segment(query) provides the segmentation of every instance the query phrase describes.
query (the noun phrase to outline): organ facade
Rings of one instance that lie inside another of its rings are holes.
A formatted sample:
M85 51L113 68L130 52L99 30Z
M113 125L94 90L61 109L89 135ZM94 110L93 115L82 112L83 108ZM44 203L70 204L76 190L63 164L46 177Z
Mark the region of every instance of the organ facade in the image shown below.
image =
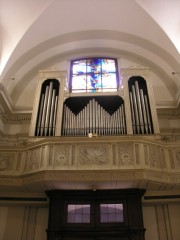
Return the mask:
M30 132L30 136L48 137L49 136L89 136L90 133L97 136L108 135L130 135L128 134L145 135L158 134L159 130L157 116L150 79L149 72L147 68L141 69L135 68L137 69L122 69L121 72L121 87L118 87L116 91L104 92L93 91L85 92L78 91L74 92L70 91L70 80L67 80L67 74L63 72L40 71L38 79L38 83ZM120 86L119 82L116 86Z

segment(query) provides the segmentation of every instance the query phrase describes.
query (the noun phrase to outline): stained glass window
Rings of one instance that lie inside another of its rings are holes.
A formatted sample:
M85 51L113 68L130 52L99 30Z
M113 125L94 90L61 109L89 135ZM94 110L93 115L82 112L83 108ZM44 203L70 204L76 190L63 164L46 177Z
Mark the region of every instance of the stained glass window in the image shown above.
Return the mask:
M71 62L71 77L70 86L71 92L108 92L117 91L118 83L118 82L117 59L101 58L87 58L85 59L75 60Z

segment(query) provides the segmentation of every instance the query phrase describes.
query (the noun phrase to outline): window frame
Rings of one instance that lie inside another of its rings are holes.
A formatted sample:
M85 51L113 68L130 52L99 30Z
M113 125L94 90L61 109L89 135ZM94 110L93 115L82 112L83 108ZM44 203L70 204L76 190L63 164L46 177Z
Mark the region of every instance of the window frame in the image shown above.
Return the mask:
M63 223L65 227L80 228L78 227L86 228L90 228L95 226L104 227L111 227L116 226L114 227L121 226L126 226L127 222L127 212L126 202L122 199L118 199L120 200L103 200L99 201L89 200L91 201L85 200L69 200L64 202L63 213ZM102 204L122 204L123 206L123 221L121 222L101 222L101 214L100 205ZM88 223L78 223L68 222L68 205L90 205L90 222Z
M93 228L94 224L93 214L94 210L93 207L93 203L92 201L82 200L66 200L68 201L64 201L63 214L63 223L65 227L71 226L72 227L84 227L84 228L88 227L88 228L92 226ZM70 222L69 224L68 219L68 205L90 205L90 222L88 223L76 223Z

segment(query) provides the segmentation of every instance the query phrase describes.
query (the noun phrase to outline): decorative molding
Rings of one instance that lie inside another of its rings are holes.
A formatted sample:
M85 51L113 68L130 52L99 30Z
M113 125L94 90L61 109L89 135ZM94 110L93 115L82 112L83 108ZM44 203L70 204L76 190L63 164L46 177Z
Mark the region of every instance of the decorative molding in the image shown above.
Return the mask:
M149 190L151 190L151 182L154 183L156 182L156 189L162 185L164 190L168 190L173 189L171 190L179 189L180 185L180 174L178 173L175 174L171 173L163 173L160 171L147 170L135 169L130 170L124 169L126 170L114 170L116 171L108 170L94 170L68 171L70 170L63 171L59 170L53 171L47 170L35 173L20 176L0 176L1 181L1 185L6 186L18 186L24 189L29 186L33 186L34 185L38 188L42 189L47 189L48 186L51 186L51 189L56 188L53 184L54 182L59 184L64 183L78 184L82 183L86 185L87 184L96 182L97 184L103 182L111 182L111 184L114 182L118 183L119 182L128 182L131 187L137 187L139 183L144 186Z
M122 77L127 76L129 77L134 76L141 76L143 77L149 74L149 68L142 67L140 66L135 66L137 67L125 68L121 69L121 73Z
M161 118L166 119L180 119L180 108L169 108L171 109L167 108L169 109L157 109L157 112L158 118L163 119Z
M153 143L151 139L141 137L110 138L90 138L78 138L47 138L24 145L11 147L0 147L0 186L6 185L11 186L16 185L22 187L33 185L39 188L49 183L50 185L54 182L62 184L74 184L100 182L108 182L121 184L121 182L127 182L133 186L142 186L147 185L151 190L151 185L159 186L163 185L163 189L176 188L180 185L180 144L163 143L158 141Z
M12 123L15 122L22 122L31 121L31 118L32 108L16 107L14 106L13 102L10 97L7 91L4 86L0 83L0 117L3 121L4 122Z

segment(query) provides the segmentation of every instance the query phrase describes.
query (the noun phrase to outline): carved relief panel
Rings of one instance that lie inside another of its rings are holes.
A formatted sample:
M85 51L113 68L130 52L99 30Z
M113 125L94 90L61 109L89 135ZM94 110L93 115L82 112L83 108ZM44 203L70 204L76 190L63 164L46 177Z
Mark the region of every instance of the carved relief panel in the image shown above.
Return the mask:
M0 156L0 171L9 171L13 170L13 168L15 160L15 153L9 153L3 152L5 153L1 153Z
M135 160L133 149L133 145L131 144L120 144L118 145L117 146L117 157L118 165L121 166L130 166L134 165Z
M98 144L100 145L95 144L97 145L83 145L79 146L78 153L79 151L79 165L84 166L104 166L109 164L109 160L110 158L109 153L109 149L108 145L102 144L104 145Z

